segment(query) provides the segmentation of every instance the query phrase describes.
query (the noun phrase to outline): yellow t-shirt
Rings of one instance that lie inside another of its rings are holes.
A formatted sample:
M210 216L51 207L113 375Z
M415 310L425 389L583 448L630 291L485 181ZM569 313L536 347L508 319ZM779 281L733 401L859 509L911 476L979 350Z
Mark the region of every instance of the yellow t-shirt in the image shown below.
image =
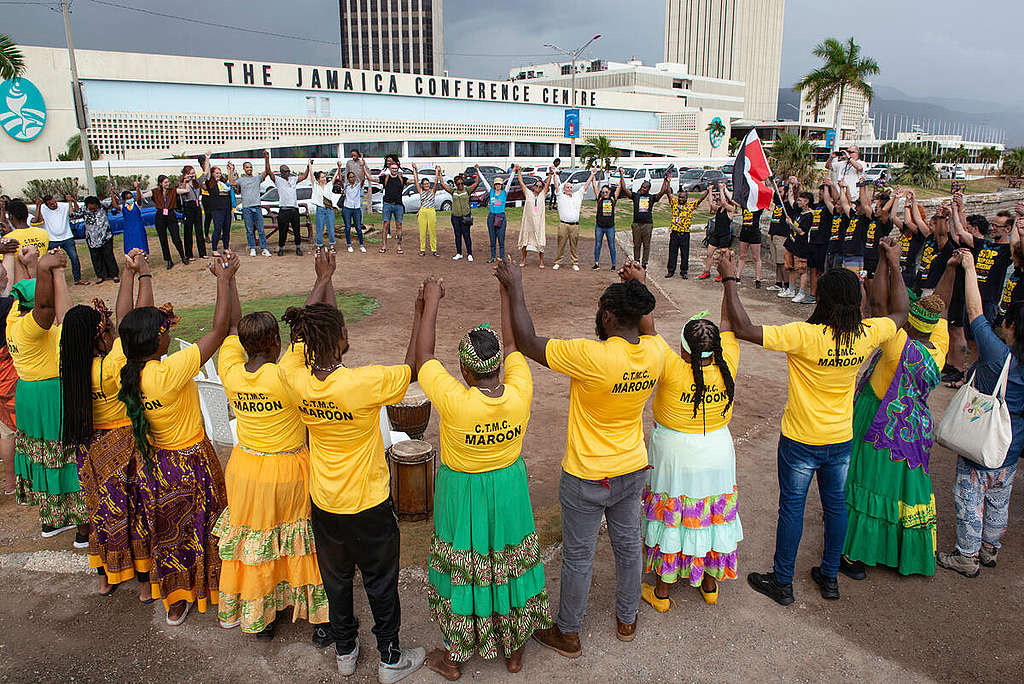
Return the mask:
M161 360L150 360L141 371L141 389L145 413L150 429L150 441L157 449L182 449L200 442L205 436L204 424L200 406L198 388L194 381L201 368L201 357L198 345L192 345Z
M859 369L874 348L892 337L896 331L895 323L887 317L864 319L864 333L855 338L852 346L841 349L837 360L834 335L824 325L796 322L780 326L763 326L763 345L765 349L786 352L789 371L788 396L781 427L782 434L790 439L809 445L837 444L852 440L852 411L856 377Z
M870 380L871 386L877 398L884 397L895 375L905 345L909 337L905 330L899 329L894 336L880 345L881 356L872 373ZM949 346L948 322L940 318L929 339L934 348L926 349L941 371Z
M126 362L121 340L117 339L106 356L93 358L91 373L93 415L94 429L109 429L131 425L124 403L117 398L120 387L120 373Z
M59 345L61 326L54 324L48 329L43 329L35 320L31 312L19 316L19 306L16 300L12 305L6 321L6 334L9 351L20 379L26 381L38 381L59 377Z
M690 200L681 204L677 196L673 195L668 195L671 214L671 219L670 230L683 233L689 233L691 230L692 218L695 210L699 202L698 200Z
M631 473L646 467L648 463L642 423L642 411L663 369L666 343L655 336L642 336L639 343L634 345L619 337L612 337L605 341L584 339L550 340L546 346L546 359L551 369L570 376L570 404L565 452L561 467L568 473L585 480L599 480Z
M305 445L306 431L290 393L282 381L277 364L266 363L254 372L245 370L246 355L237 335L232 335L226 338L219 351L218 372L237 420L236 426L239 443L248 449L269 453L291 452Z
M475 388L468 388L447 372L439 361L432 359L422 366L418 374L418 382L440 416L440 456L443 463L453 470L470 473L477 473L505 468L515 462L521 454L523 435L529 420L533 389L531 376L525 357L518 351L505 358L504 391L500 397L492 397Z
M34 246L38 249L40 259L47 252L49 247L49 234L44 228L38 227L31 227L12 230L2 237L10 239L16 239L19 243L19 247Z
M321 382L305 365L301 345L293 345L279 362L281 376L299 410L301 419L309 431L310 459L310 495L319 509L338 514L353 514L376 506L388 498L390 491L389 472L380 431L379 413L382 406L396 403L403 398L411 380L411 369L408 365L389 366L373 365L356 368L339 367Z
M715 363L702 367L705 389L704 400L694 416L694 374L691 364L665 345L665 366L657 384L653 405L654 418L659 424L680 432L703 434L725 427L731 419L732 405L723 416L723 410L729 401L721 371ZM721 334L723 357L734 380L738 366L739 350L738 341L733 333L725 332Z

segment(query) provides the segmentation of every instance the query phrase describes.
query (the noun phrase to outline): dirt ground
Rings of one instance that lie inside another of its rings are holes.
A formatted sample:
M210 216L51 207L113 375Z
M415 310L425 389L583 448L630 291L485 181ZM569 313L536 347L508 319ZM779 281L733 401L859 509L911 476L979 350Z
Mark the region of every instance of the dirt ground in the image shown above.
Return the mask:
M1016 571L1024 563L1021 496L1011 502L1011 522L997 566L970 580L940 568L934 578L904 578L889 570L872 570L863 583L840 578L842 601L825 602L808 576L822 549L822 524L817 492L812 488L805 513L805 533L797 564L796 603L783 609L750 589L744 579L746 572L770 570L777 510L776 446L787 381L784 356L742 345L732 432L736 443L741 516L746 536L740 547L740 579L722 584L718 606L705 606L696 590L676 586L672 611L660 615L641 602L637 640L625 645L614 637L614 563L606 538L602 535L583 633L584 656L570 661L530 641L520 675L508 675L500 662L469 661L462 678L477 681L710 681L714 680L1017 681L1024 658L1020 635L1024 622L1024 581ZM97 596L84 554L70 551L71 535L40 540L35 509L15 507L12 496L0 499L0 581L5 591L0 607L0 681L52 680L241 681L285 677L302 681L339 681L331 649L319 651L310 644L307 624L283 624L271 644L218 628L213 614L192 614L181 628L167 628L159 606L139 607L132 589L122 588L112 599ZM486 260L486 234L476 224L476 263L454 262L451 231L439 230L441 258L341 252L336 282L342 290L364 292L380 300L378 312L352 325L348 365L401 362L408 337L416 284L428 273L444 276L448 290L440 311L438 355L451 370L457 366L456 344L463 331L482 321L498 322L497 287ZM544 544L549 594L556 610L560 569L557 485L566 425L568 379L531 363L535 385L533 415L524 441L536 521ZM592 238L580 242L583 271L537 269L533 259L525 274L528 300L539 334L558 337L591 336L598 294L615 278L608 270L591 271ZM442 637L430 620L424 588L429 522L402 523L403 645L440 646ZM721 287L711 282L663 278L667 238L657 233L649 277L658 296L657 325L674 347L682 321L698 309L711 308L717 318ZM305 290L312 281L312 258L244 258L239 285L244 296L269 296ZM156 274L157 300L193 306L213 296L213 281L198 264ZM939 547L948 550L955 540L951 492L956 459L937 447L930 461L939 515ZM779 323L805 318L810 310L751 288L749 274L741 293L754 322ZM375 681L376 656L365 597L356 591L363 655L354 681ZM933 395L933 409L941 411L952 391L940 387ZM442 681L425 668L408 681ZM425 438L437 444L436 414ZM620 262L623 254L628 233L620 233ZM694 249L691 277L700 273ZM102 294L113 299L113 285Z

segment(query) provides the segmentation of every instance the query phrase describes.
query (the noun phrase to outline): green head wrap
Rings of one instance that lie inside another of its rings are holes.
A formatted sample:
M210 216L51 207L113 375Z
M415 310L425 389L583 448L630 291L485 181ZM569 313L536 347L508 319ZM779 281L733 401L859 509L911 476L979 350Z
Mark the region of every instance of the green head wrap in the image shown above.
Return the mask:
M31 310L34 306L34 300L36 288L36 279L24 279L15 284L11 290L11 294L17 298L21 311Z
M501 362L501 345L495 333L489 328L489 324L482 324L472 329L464 335L459 345L459 353L460 361L471 371L479 375L485 375L497 370ZM491 358L481 359L473 345L469 334L475 331L485 331L494 337L497 344L497 351Z

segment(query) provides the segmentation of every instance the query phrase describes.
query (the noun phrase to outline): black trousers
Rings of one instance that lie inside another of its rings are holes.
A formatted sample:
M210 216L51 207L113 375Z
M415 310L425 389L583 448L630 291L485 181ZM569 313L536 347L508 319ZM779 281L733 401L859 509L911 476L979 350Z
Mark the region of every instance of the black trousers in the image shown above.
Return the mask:
M202 203L203 225L202 232L197 232L197 240L204 243L207 242L211 233L211 225L213 219L210 202L210 197L207 195L203 195L201 199Z
M457 216L453 214L450 219L453 227L457 254L462 254L462 246L465 242L466 256L472 255L471 220L467 220L468 217Z
M179 227L176 215L172 211L165 215L158 211L155 216L155 226L158 236L163 258L168 263L172 262L171 254L168 243L168 234L183 263L185 262L186 258L179 232ZM187 236L187 240L191 241L191 236Z
M301 243L300 222L300 217L298 208L294 207L280 207L277 220L278 228L278 242L280 249L286 245L288 237L288 229L290 225L294 232L294 243L297 247Z
M684 275L688 273L690 238L690 234L677 231L670 230L670 236L668 262L667 271L670 276L676 272L677 257L679 260L679 272Z
M194 202L187 202L183 208L184 253L186 258L193 259L193 234L195 238L196 251L199 257L205 257L207 252L203 232L203 213L198 203Z
M104 279L112 279L119 276L118 266L113 251L113 239L110 239L98 248L89 247L91 261L97 278Z
M353 514L336 514L321 510L313 503L311 507L311 520L317 551L318 564L329 603L330 629L336 643L337 653L350 653L356 645L359 624L354 615L353 600L353 580L356 567L360 571L363 584L375 622L373 629L382 661L395 664L400 656L398 640L401 616L398 587L400 535L396 516L390 498L375 507Z

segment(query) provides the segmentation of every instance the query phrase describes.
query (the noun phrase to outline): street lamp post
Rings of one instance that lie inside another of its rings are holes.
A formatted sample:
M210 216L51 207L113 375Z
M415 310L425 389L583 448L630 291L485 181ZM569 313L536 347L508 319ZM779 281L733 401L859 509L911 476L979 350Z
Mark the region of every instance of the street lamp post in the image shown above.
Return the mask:
M543 46L560 52L568 56L571 61L571 107L576 108L576 90L575 86L576 78L576 60L589 45L601 37L601 34L597 34L583 45L572 51L566 50L558 46L548 43ZM569 168L573 168L575 164L576 138L570 138L571 152L571 159Z
M69 0L61 0L60 4L63 15L72 81L73 99L76 104L76 115L78 115L77 107L82 106L84 111L84 101L79 105L79 97L82 92L79 81L70 25ZM91 156L91 147L86 126L88 122L79 120L80 140L86 178L86 187L89 195L96 195L96 189Z
M790 103L785 103L786 106L791 107L796 111L796 118L798 125L798 138L802 139L802 130L801 111L799 107Z

